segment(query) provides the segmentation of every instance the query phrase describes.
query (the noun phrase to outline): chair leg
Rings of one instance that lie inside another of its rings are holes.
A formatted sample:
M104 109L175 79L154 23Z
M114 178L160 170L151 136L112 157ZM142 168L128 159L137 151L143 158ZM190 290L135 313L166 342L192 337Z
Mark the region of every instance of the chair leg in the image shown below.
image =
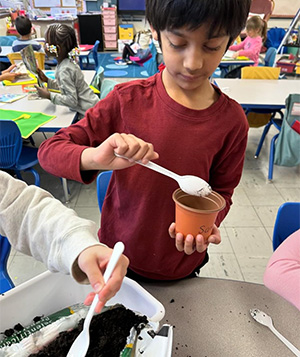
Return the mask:
M272 181L273 177L274 158L275 150L275 142L277 138L279 135L279 133L272 138L270 146L269 163L269 164L268 180L271 181Z
M15 170L16 175L19 180L23 180L23 179L19 170Z
M258 158L259 155L262 147L263 145L263 143L268 132L272 124L271 120L270 122L266 124L260 140L254 157L257 158Z
M70 196L69 192L67 180L66 178L61 178L63 188L65 199L65 203L68 203L69 199L69 194Z

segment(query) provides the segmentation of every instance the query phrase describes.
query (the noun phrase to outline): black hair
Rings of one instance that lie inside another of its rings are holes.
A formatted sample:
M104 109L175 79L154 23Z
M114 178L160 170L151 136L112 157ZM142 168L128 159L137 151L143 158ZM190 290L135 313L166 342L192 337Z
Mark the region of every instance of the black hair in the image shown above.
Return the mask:
M22 36L23 36L27 35L31 33L32 25L30 19L24 16L18 16L15 20L15 26L18 33Z
M229 44L238 36L245 25L250 8L251 0L146 0L146 18L155 31L157 32L160 40L160 31L176 29L186 27L190 30L195 30L205 23L208 27L208 34L209 38L224 31L230 37Z
M50 25L46 32L45 36L47 41L50 45L60 45L61 48L68 53L73 49L78 46L75 31L72 27L69 26L64 24L52 24L54 25Z
M267 22L259 17L260 16L251 16L247 21L246 26L246 30L251 30L251 29L256 31L259 30L259 33L262 38L263 41L265 41L267 37Z

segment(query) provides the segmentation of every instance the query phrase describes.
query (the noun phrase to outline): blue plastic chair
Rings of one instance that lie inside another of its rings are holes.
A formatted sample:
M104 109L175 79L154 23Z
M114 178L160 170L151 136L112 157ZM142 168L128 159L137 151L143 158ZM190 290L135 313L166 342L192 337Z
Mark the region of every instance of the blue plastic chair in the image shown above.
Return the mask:
M100 173L97 177L96 183L97 185L97 192L98 204L100 212L101 214L103 204L107 190L110 179L113 171L109 170L111 171L105 171Z
M32 167L38 163L37 155L38 149L33 147L23 146L21 134L19 129L17 125L14 121L10 120L0 120L0 169L9 169L14 171L19 179L23 180L21 175L21 171L30 171L34 176L36 186L40 186L40 177L37 171Z
M278 246L288 237L293 233L299 229L300 229L300 202L286 202L279 207L276 218L273 234L273 250L275 251Z
M0 235L0 292L1 294L9 290L14 287L14 285L7 271L7 263L9 255L11 249L11 245L6 237Z
M11 46L13 42L17 39L17 36L0 36L0 46ZM0 58L0 62L7 63L9 64L10 62L9 58L5 56L4 56Z
M99 67L98 52L98 47L100 43L99 39L98 41L97 39L92 49L87 56L79 56L80 66L81 69L84 70L93 70L97 71ZM91 63L89 56L92 54L93 61ZM86 62L82 60L84 60L85 58Z
M264 65L269 67L273 67L275 63L276 55L277 51L276 48L272 47L271 47L267 49L264 60L265 64Z

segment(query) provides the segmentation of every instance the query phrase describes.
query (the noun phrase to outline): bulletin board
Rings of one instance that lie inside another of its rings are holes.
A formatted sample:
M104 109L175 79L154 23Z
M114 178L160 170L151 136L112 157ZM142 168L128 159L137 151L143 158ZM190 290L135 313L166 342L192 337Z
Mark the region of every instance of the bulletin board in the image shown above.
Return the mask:
M276 0L275 3L274 11L273 12L272 17L280 17L284 18L284 17L288 18L292 17L293 18L296 14L299 8L299 1L283 0Z
M44 11L46 12L50 12L50 8L52 7L69 8L77 8L78 13L83 11L83 0L32 0L33 7L35 8L39 8Z

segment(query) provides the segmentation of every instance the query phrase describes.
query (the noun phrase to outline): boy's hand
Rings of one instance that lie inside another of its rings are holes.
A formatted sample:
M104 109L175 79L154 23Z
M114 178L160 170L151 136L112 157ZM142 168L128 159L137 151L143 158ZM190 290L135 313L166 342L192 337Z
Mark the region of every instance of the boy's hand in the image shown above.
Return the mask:
M145 165L148 161L157 159L159 156L154 150L153 145L142 140L131 134L122 134L116 133L107 138L99 147L86 149L82 152L81 161L81 170L90 170L111 169L109 170L121 169L133 166L137 160L141 160ZM127 159L116 157L115 153L126 157Z
M48 78L40 68L37 68L37 73L41 81L44 82L48 83Z
M188 234L185 239L182 233L177 233L176 235L175 228L175 223L172 223L169 228L169 234L171 238L175 239L175 245L178 251L182 252L183 251L188 255L192 254L196 251L199 253L205 251L210 243L219 244L221 241L220 231L215 224L211 234L206 241L203 236L199 233L195 238L192 234Z
M110 278L106 284L104 284L103 275L104 273L113 250L107 247L96 245L83 250L78 258L78 264L80 268L87 276L91 285L95 292L88 295L84 302L87 306L91 304L96 293L98 293L99 301L94 312L100 312L107 301L115 295L120 288L124 277L126 274L129 261L125 255L121 255L115 268Z
M50 99L50 93L47 88L42 88L38 86L35 86L36 89L38 93L39 97L43 98Z

